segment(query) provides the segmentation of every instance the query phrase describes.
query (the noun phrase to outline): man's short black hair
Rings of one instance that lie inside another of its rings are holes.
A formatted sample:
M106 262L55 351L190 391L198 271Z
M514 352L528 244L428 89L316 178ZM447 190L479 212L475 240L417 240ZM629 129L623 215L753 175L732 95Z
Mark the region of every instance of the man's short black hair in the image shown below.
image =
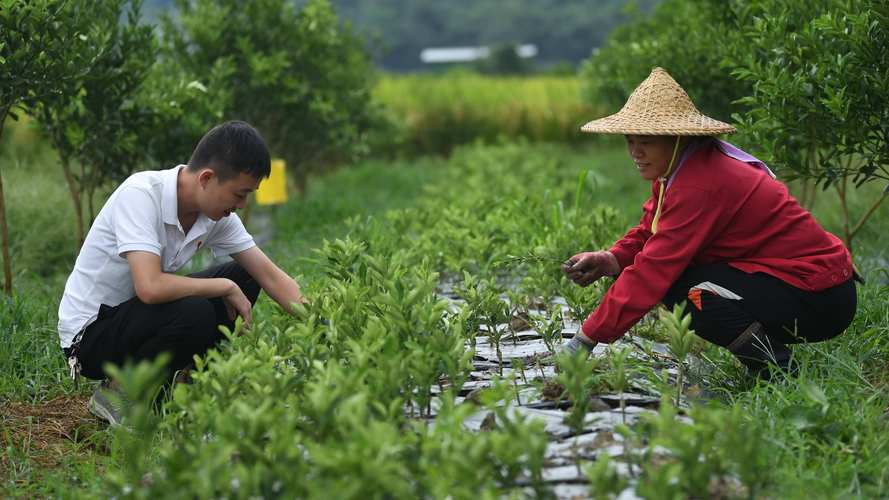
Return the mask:
M196 171L202 168L211 168L216 174L221 182L237 177L239 173L246 173L257 179L267 178L270 173L270 154L264 140L256 129L244 121L228 121L214 127L203 136L194 150L188 164L188 168L192 171Z

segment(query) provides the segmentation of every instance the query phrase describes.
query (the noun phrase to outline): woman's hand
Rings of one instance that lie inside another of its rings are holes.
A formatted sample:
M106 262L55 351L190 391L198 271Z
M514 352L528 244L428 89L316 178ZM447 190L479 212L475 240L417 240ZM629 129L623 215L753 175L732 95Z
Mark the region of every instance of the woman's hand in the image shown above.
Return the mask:
M565 273L567 277L580 286L585 287L591 284L603 276L615 276L621 271L620 266L615 256L609 252L605 251L600 251L596 252L587 252L579 253L566 260L562 265L562 269Z
M575 336L566 342L563 342L556 350L556 356L561 356L566 355L571 356L575 356L577 352L584 351L589 354L592 353L597 344L597 342L588 338L583 332L578 332Z

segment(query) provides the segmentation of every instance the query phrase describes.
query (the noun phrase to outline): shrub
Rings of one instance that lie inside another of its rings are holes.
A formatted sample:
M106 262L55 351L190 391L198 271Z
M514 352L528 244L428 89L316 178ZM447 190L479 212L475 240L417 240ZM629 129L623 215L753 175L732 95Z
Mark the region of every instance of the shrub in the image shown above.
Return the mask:
M88 38L89 46L84 49L91 57L88 72L76 80L75 94L42 99L36 104L36 115L40 126L58 153L74 207L78 244L83 243L87 227L95 214L94 197L100 187L114 181L120 181L147 161L147 151L142 140L154 133L153 110L134 99L156 58L156 43L151 27L139 23L140 2L129 2L125 0L107 0L92 4L90 16L95 34ZM119 22L125 16L126 22ZM84 212L88 217L85 223Z
M88 72L92 52L87 49L87 42L100 35L90 24L89 13L85 2L69 2L53 0L38 0L31 2L23 2L16 0L3 0L0 4L0 139L8 117L16 118L15 110L32 108L35 104L50 98L67 99L76 94L76 80ZM8 295L12 295L12 276L5 202L3 194L2 173L0 173L0 230L4 267L4 290Z
M295 174L298 187L304 187L309 170L339 156L359 154L365 150L365 134L376 116L369 97L374 76L369 59L361 42L347 26L341 26L328 0L311 0L299 10L287 0L265 0L247 3L234 0L177 0L178 16L175 21L168 17L163 23L167 50L191 75L202 75L209 71L218 71L222 78L214 83L231 92L223 112L224 118L248 120L262 133L274 155L282 157Z
M200 139L207 131L210 124L222 122L226 107L231 98L230 92L223 83L226 77L225 69L218 65L197 74L193 74L181 66L177 60L163 56L152 67L141 90L136 97L141 106L152 108L152 132L141 138L153 168L166 168L186 162Z
M817 186L835 189L843 214L843 237L850 249L855 236L889 193L889 185L857 220L849 212L850 184L857 187L874 180L889 181L889 26L889 5L882 1L864 0L820 0L815 2L781 1L751 1L748 10L755 20L743 31L744 57L739 60L734 74L750 84L753 92L741 101L751 108L751 114L737 118L752 143L757 145L760 156L770 162L786 179L801 179L810 185L801 198L804 204L811 206Z
M683 87L701 111L716 118L727 120L734 112L740 112L745 109L734 101L749 94L751 84L733 77L730 72L732 52L737 43L744 43L737 26L746 19L722 0L666 0L656 6L651 14L617 28L602 47L596 50L582 66L581 74L586 86L585 94L590 103L598 105L605 104L614 112L621 108L635 87L648 76L653 67L660 66L666 69Z

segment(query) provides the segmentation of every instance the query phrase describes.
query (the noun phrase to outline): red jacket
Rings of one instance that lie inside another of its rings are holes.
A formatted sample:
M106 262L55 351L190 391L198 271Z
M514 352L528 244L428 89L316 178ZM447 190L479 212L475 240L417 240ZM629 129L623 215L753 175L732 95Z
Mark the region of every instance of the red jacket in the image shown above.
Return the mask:
M659 182L653 181L652 196L644 205L641 221L610 249L623 269L597 309L584 321L582 329L588 337L601 342L612 342L621 336L659 302L687 267L721 262L748 273L761 272L774 276L793 286L810 291L820 291L844 282L852 277L853 270L850 253L837 237L825 231L815 220L789 193L785 185L769 176L766 172L723 154L715 145L708 145L694 152L682 163L665 195L656 234L652 234L651 225L657 202Z

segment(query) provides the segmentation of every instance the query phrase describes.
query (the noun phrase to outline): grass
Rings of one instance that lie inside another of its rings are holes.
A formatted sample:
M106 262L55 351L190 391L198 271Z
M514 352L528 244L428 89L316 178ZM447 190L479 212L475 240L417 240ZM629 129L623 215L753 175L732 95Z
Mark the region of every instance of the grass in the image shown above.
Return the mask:
M19 496L102 496L101 473L120 466L111 435L84 414L85 386L76 387L66 379L55 330L55 312L67 271L73 261L73 222L59 215L70 213L69 200L51 154L38 145L16 149L17 161L11 161L9 152L0 161L9 199L17 293L13 299L1 298L0 331L8 333L0 345L0 473L0 494ZM889 277L879 271L888 239L883 231L889 208L883 207L860 238L856 258L870 282L861 289L859 314L847 333L829 342L804 346L795 351L802 367L800 376L768 384L742 385L732 374L714 378L715 406L740 407L759 430L771 468L764 494L772 498L845 497L869 498L889 495L889 373L884 360L889 359ZM312 181L305 197L270 211L278 232L265 250L289 271L309 283L321 279L312 252L325 239L344 236L357 224L386 221L386 211L413 207L444 192L459 194L461 177L453 175L456 160L426 158L398 163L369 161ZM549 145L523 145L529 155L558 158L557 167L565 172L541 172L536 189L545 189L548 174L576 179L578 172L590 168L587 184L590 203L616 207L623 225L635 224L649 187L638 180L618 140L580 149ZM814 213L834 232L840 221L828 195L820 198ZM256 317L271 316L273 308L266 298L260 303ZM500 181L480 170L472 173L493 184ZM864 206L868 193L864 193L852 206Z
M388 110L393 126L378 141L377 149L399 154L448 153L456 146L479 140L491 142L504 137L512 139L519 138L535 141L557 141L577 144L590 141L579 132L580 125L602 113L583 101L580 80L572 76L505 77L456 72L443 75L387 75L381 79L374 91L374 97Z
M767 439L774 463L779 464L771 481L775 496L781 498L802 498L813 492L824 492L826 496L868 498L885 497L889 489L889 380L884 362L889 354L889 309L885 301L889 287L868 286L861 289L858 315L847 333L827 343L815 344L796 349L794 354L801 363L801 375L773 384L761 384L749 391L729 394L728 403L745 408Z

